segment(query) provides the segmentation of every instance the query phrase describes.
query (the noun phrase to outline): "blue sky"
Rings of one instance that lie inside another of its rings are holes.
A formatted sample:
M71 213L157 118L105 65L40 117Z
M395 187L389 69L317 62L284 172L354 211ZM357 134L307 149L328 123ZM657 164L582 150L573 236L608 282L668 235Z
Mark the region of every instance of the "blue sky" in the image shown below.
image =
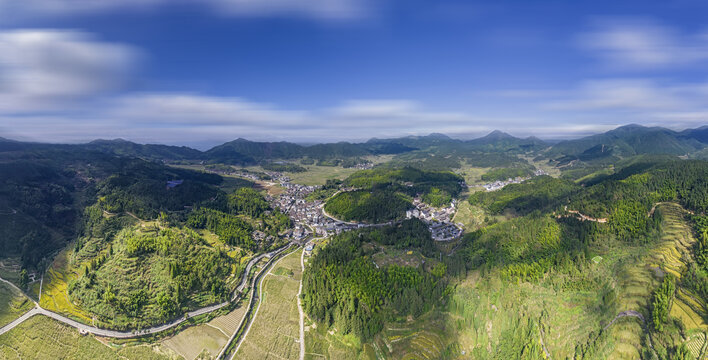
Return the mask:
M0 136L38 141L71 142L120 137L139 142L185 144L203 148L239 137L257 140L332 141L442 132L459 137L477 137L497 128L518 136L534 135L544 138L569 138L604 131L623 124L636 123L680 129L708 125L708 3L699 0L661 1L578 1L261 0L0 0Z

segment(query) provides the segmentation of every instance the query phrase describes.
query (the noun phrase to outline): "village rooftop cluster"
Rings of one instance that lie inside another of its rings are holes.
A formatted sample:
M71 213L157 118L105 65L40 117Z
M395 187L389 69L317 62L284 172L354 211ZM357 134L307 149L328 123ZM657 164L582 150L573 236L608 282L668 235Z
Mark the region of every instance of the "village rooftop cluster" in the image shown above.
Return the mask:
M508 185L521 183L535 176L548 175L545 171L541 169L537 169L531 177L523 177L509 178L504 181L496 181L489 183L483 185L486 191L494 191L499 190Z

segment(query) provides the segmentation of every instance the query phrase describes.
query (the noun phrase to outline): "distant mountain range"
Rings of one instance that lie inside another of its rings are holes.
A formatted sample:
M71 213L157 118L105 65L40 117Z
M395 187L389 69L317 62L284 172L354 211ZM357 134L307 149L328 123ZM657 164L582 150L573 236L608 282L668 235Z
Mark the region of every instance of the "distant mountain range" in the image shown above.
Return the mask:
M604 133L573 140L563 141L552 146L546 154L549 158L574 157L584 161L603 157L614 156L622 157L645 154L689 155L708 146L708 126L697 129L690 129L679 132L660 127L646 127L632 124L620 127Z
M276 159L293 159L307 157L314 159L348 158L384 154L400 154L422 150L427 151L434 150L440 153L500 152L509 153L520 153L537 152L551 159L568 159L591 160L610 156L623 157L644 154L688 155L705 149L708 145L708 126L680 131L675 131L660 127L646 127L639 125L626 125L607 132L578 139L563 141L553 144L535 137L519 138L498 130L480 138L469 140L454 139L442 134L435 133L424 136L410 136L387 139L374 138L362 143L339 142L318 144L306 146L288 142L255 142L240 138L214 147L206 151L201 151L187 147L155 144L138 144L123 139L97 140L85 144L63 145L22 142L0 138L0 152L34 149L79 149L154 160L198 160L216 163L243 164L253 164Z

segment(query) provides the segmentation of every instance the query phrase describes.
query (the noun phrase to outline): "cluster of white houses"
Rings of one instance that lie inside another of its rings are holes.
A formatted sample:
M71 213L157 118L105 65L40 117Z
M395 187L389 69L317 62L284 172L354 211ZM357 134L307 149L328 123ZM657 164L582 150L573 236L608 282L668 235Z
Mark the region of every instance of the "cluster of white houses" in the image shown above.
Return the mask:
M296 241L301 241L311 234L324 237L335 234L363 226L335 220L324 215L323 210L324 202L320 200L314 201L306 201L305 198L319 187L315 186L309 186L284 182L280 182L286 191L278 197L270 199L272 204L290 217L295 222L295 227L291 234L292 239Z
M458 238L462 235L463 229L462 224L453 222L456 209L456 199L453 199L449 206L442 208L435 208L423 202L420 198L416 197L413 201L415 208L406 212L406 218L417 218L422 220L428 225L432 238L436 241L450 241Z
M320 187L291 183L289 177L277 172L267 171L266 174L271 177L273 182L278 182L286 191L276 197L267 197L270 203L291 218L296 226L284 235L296 242L303 243L310 235L325 237L358 228L373 226L384 226L392 223L371 225L340 221L324 214L324 201L320 200L312 201L307 201L306 197ZM413 200L414 209L406 211L406 218L419 218L427 224L433 239L437 241L450 241L458 238L462 235L463 229L462 224L453 224L453 219L456 209L456 200L446 207L442 208L435 208L426 204L418 197ZM233 175L254 180L260 180L254 173L234 172ZM339 191L351 191L356 189L343 188ZM257 236L265 236L265 234L253 234Z

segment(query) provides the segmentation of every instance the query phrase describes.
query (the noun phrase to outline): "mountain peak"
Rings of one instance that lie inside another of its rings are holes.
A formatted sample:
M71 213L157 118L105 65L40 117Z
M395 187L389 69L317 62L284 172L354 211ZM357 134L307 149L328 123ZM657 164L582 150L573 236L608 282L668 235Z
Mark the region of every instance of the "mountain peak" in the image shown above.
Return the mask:
M494 130L487 135L482 138L485 139L494 140L507 139L511 139L515 138L515 137L507 133L500 130Z
M451 139L450 137L444 134L440 133L432 133L427 136L428 138L441 139L447 140Z

